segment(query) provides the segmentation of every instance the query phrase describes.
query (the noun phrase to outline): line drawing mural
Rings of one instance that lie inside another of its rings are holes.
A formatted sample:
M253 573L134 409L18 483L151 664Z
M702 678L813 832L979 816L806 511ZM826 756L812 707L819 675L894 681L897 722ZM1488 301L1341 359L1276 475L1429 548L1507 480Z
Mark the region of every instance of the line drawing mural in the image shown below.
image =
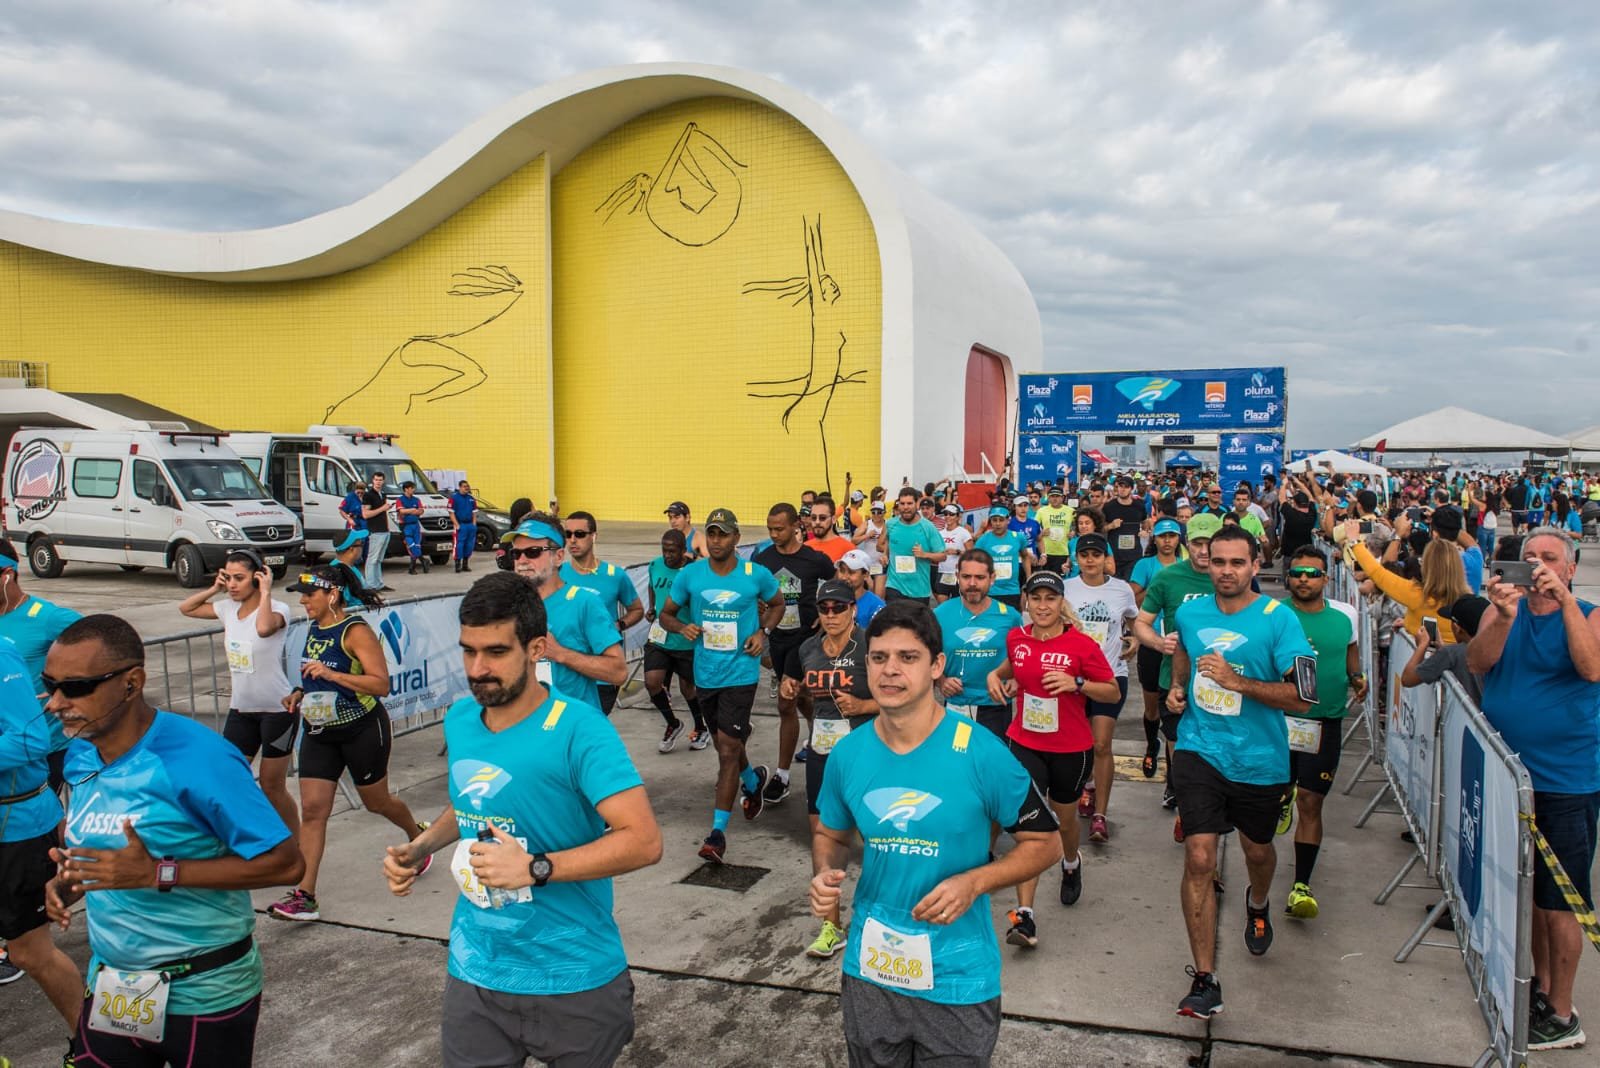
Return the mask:
M747 169L723 145L689 121L654 177L646 172L638 172L613 190L593 211L603 215L602 226L620 212L630 216L643 212L658 232L687 247L700 247L716 241L734 225L742 207L743 185L738 171Z
M747 382L746 386L779 388L778 392L749 392L746 396L759 399L789 399L779 420L786 433L790 431L790 417L809 400L816 411L817 440L823 463L823 481L831 494L831 468L829 463L826 422L835 394L842 385L865 384L866 368L844 372L846 338L839 306L843 293L835 278L827 271L823 242L821 214L814 221L802 219L806 274L784 279L746 282L741 288L741 295L768 293L792 307L807 305L810 339L807 372L790 378Z
M524 295L523 282L504 265L484 265L453 273L448 296L472 299L506 299L497 310L465 327L441 333L413 335L391 350L362 385L328 407L321 422L331 423L342 408L351 419L351 409L358 409L354 421L375 416L379 420L410 413L415 402L430 403L461 395L481 386L489 377L480 363L456 345L461 339L495 322L513 308ZM403 396L403 410L394 411Z

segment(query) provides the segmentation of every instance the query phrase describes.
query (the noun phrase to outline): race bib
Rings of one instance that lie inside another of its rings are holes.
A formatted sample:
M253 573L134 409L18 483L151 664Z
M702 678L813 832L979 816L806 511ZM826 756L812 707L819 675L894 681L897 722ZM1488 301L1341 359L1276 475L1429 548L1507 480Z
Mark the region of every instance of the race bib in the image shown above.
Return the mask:
M1321 744L1323 725L1322 720L1286 716L1289 747L1292 751L1306 753L1318 753Z
M1050 539L1057 542L1068 540L1067 529L1065 525L1053 525L1048 528Z
M230 671L249 674L254 673L253 643L237 639L231 638L226 640L226 650L227 660Z
M657 622L652 624L649 630L647 640L650 644L664 645L668 637L668 633L660 623Z
M916 571L917 560L914 556L906 555L897 555L893 557L893 567L896 574L910 574Z
M1120 551L1130 551L1136 548L1137 540L1137 535L1133 534L1119 534L1117 538L1117 549Z
M710 651L729 652L734 651L738 648L737 621L728 620L708 621L702 624L702 637L705 648Z
M1208 677L1197 672L1194 679L1193 699L1198 706L1207 712L1224 716L1238 716L1241 711L1241 695L1220 686Z
M783 630L789 630L798 629L800 625L800 612L798 603L786 603L783 614L776 628Z
M463 896L476 906L483 909L491 909L489 888L479 882L471 865L470 848L476 838L464 838L458 842L451 860L451 872ZM526 903L532 901L531 887L523 887L513 891L503 891L511 897L511 903ZM519 837L517 841L526 849L526 840Z
M1080 621L1082 633L1091 638L1098 644L1103 645L1108 638L1110 626L1109 621L1095 620Z
M92 1029L103 1033L157 1043L163 1040L170 987L159 971L121 971L102 965L96 976L94 995L88 1025Z
M337 694L331 691L306 692L301 699L300 711L306 723L313 726L320 726L333 722L337 715Z
M970 719L975 718L975 714L976 706L964 704L946 704L947 711L961 715Z
M1058 699L1052 696L1024 694L1022 726L1025 730L1040 733L1055 733L1059 728Z
M862 978L892 989L913 990L931 990L934 984L930 936L906 934L892 930L872 917L864 923L860 946L859 967Z
M819 716L813 722L811 746L816 753L825 755L831 752L835 745L849 733L851 729L848 719L842 718L826 718Z
M553 667L550 661L541 659L536 661L535 668L536 679L543 685L549 688L553 683Z
M1014 562L1010 560L995 560L993 565L994 567L994 579L1001 581L1009 580L1013 577L1014 571Z

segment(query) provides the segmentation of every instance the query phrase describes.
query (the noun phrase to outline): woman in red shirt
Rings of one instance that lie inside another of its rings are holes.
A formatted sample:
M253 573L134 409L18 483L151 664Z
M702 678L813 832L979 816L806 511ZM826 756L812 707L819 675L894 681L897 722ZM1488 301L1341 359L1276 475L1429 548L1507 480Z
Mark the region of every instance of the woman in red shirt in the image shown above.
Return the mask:
M1083 633L1073 608L1065 598L1062 576L1051 571L1034 572L1024 587L1031 624L1013 629L1007 636L1008 659L988 675L988 689L997 704L1015 699L1015 715L1006 735L1013 754L1030 773L1039 791L1047 795L1058 819L1063 846L1061 903L1070 906L1081 897L1082 875L1076 803L1093 771L1093 737L1086 713L1086 700L1114 703L1121 694L1113 671L1096 640ZM1018 885L1018 908L1011 912L1007 943L1032 948L1038 943L1033 907L1038 878Z

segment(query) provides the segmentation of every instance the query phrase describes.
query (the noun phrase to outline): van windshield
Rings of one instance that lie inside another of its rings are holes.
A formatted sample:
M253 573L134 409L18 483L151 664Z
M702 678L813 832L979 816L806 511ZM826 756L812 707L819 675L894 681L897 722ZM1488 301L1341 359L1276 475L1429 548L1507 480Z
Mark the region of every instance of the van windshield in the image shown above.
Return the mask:
M384 491L386 497L399 497L403 483L410 481L415 483L418 494L434 494L438 492L426 475L406 459L355 459L353 464L364 481L370 484L373 474L383 474L386 480Z
M248 467L239 459L220 458L201 459L168 459L166 465L184 498L193 501L221 501L255 499L269 499L269 495Z

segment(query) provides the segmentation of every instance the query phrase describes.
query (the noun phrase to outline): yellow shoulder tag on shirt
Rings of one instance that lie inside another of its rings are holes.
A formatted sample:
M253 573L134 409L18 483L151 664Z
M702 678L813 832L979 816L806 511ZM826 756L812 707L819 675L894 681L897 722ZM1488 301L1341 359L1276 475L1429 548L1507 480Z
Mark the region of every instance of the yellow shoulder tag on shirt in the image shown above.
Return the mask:
M753 563L747 561L744 565L744 571L747 576L753 575Z
M569 584L569 588L566 597L568 601L575 599L578 594L580 587L574 584Z
M961 722L956 724L952 745L953 752L966 752L971 734L972 724L968 722Z
M616 572L615 565L608 563L606 572L609 577L614 576Z
M1009 613L1009 606L1003 602L995 602L999 608L999 614L1004 615Z
M40 612L42 608L42 602L36 601L28 610L27 615L30 619L36 617Z
M551 730L555 728L566 706L566 701L556 701L547 716L543 724L543 730Z
M1275 599L1268 598L1264 610L1264 614L1269 614L1275 610L1281 603Z

